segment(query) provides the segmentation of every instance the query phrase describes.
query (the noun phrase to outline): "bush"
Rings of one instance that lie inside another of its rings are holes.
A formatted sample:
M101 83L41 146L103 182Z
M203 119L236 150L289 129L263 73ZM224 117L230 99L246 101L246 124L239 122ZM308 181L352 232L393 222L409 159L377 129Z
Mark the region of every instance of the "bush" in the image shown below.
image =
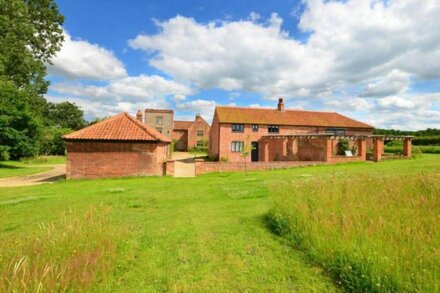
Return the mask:
M10 148L7 146L0 146L0 161L8 161L10 159L9 150Z
M412 143L413 145L428 146L440 146L440 136L426 136L422 137L415 137L412 139Z
M73 131L71 129L61 128L57 128L53 127L51 128L47 128L43 130L43 134L40 140L40 148L39 153L45 155L65 155L65 144L62 136Z
M337 144L337 155L345 155L345 151L349 150L349 144L348 140L340 140Z

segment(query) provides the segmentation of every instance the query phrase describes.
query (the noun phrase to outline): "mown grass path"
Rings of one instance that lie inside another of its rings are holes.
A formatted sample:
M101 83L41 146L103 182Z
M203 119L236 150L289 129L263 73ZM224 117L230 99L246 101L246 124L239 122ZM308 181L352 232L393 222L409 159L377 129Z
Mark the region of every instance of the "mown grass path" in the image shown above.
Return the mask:
M267 227L264 217L272 204L268 191L271 186L287 181L308 180L311 176L329 180L335 175L371 173L381 176L389 172L411 173L425 169L440 169L440 156L428 156L418 159L378 163L361 163L333 166L321 166L242 174L211 174L193 178L140 178L72 181L40 186L13 188L0 188L0 260L7 261L11 254L22 255L26 251L18 249L22 243L32 241L43 234L37 227L42 223L59 222L62 214L71 209L79 214L86 214L91 209L108 211L106 225L112 226L116 232L100 233L100 242L113 244L115 248L102 253L103 257L113 253L111 266L106 268L84 288L94 291L121 292L256 292L325 292L338 291L331 280L323 274L321 268L313 265L301 254L272 233ZM50 253L50 247L41 254L49 253L60 265L68 257L67 252ZM9 254L1 256L4 247L8 248ZM53 234L64 233L62 228ZM84 241L95 241L87 236ZM73 238L72 243L83 243ZM17 244L7 246L12 241ZM82 224L87 227L87 220Z

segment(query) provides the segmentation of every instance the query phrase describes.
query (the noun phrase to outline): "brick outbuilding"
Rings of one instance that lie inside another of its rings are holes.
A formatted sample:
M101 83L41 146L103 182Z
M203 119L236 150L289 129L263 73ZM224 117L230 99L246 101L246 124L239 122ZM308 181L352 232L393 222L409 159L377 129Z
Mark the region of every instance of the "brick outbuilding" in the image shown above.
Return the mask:
M160 176L164 175L164 163L169 157L169 148L171 140L153 128L138 121L126 113L122 113L70 134L63 137L66 142L67 152L67 160L66 175L68 179L79 178L91 178L137 176Z

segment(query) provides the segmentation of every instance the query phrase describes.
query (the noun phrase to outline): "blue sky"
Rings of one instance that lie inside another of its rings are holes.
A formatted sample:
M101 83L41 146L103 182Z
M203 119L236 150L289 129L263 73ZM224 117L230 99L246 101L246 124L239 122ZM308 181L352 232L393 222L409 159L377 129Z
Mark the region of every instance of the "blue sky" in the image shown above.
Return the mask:
M367 0L327 1L315 0L293 1L77 1L58 0L59 9L65 16L64 28L67 41L49 68L49 79L52 84L46 98L53 101L71 100L81 106L89 119L115 114L124 110L132 114L140 107L173 108L178 119L192 119L195 113L201 113L207 120L211 119L215 105L233 105L259 107L275 107L277 97L284 97L289 108L339 112L379 127L390 127L404 129L440 128L440 64L432 60L440 60L440 4L435 0L426 0L425 7L421 10L416 0Z

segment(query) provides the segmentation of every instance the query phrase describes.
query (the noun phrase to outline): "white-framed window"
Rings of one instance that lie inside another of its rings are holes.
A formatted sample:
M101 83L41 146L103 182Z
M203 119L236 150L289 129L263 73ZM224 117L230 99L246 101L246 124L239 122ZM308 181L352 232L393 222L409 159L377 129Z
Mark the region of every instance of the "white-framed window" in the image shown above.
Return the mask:
M197 147L204 147L204 145L203 141L199 140L198 142L197 140Z
M252 131L254 132L258 132L259 128L259 125L255 124L253 124L252 127Z
M197 136L202 136L203 137L204 136L204 132L200 130L197 131Z
M269 125L268 128L268 132L271 133L279 133L279 126L277 125Z
M163 117L161 116L156 116L156 125L162 125L163 123Z
M243 150L244 146L244 142L242 141L232 141L231 144L231 151L234 152L241 152Z
M232 132L244 132L244 124L232 124Z

